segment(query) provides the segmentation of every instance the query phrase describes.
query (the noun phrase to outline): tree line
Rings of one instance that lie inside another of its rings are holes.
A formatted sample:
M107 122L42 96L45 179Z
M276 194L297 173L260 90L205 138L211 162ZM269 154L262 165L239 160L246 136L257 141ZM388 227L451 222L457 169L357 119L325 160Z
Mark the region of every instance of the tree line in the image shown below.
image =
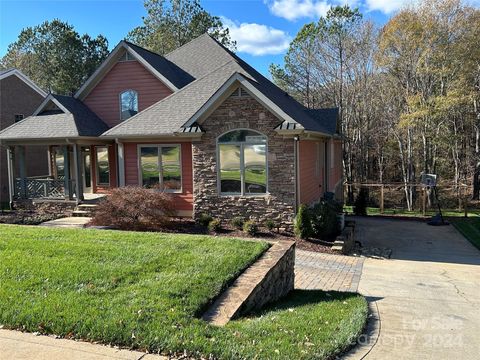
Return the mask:
M292 42L284 60L284 66L271 65L270 72L274 81L308 107L339 107L341 132L344 137L344 176L347 183L404 183L404 198L408 209L412 209L416 197L415 188L407 185L419 182L420 173L433 173L457 186L464 183L471 184L471 197L479 199L480 184L480 11L457 0L424 0L415 6L405 8L397 13L382 28L364 19L358 9L342 6L330 9L325 17L303 26ZM348 200L353 200L353 188L348 187Z
M7 53L0 59L0 68L4 69L13 68L19 69L29 77L38 85L46 90L59 94L70 95L76 92L86 80L90 76L109 54L108 41L102 34L94 38L87 34L80 35L71 25L58 19L51 21L46 21L36 26L26 28L21 31L16 41L10 44L7 49ZM144 5L147 15L142 18L144 24L128 32L126 39L155 52L165 54L179 47L202 34L207 32L227 47L235 49L235 43L230 37L228 28L224 27L219 17L209 14L201 5L199 0L145 0Z

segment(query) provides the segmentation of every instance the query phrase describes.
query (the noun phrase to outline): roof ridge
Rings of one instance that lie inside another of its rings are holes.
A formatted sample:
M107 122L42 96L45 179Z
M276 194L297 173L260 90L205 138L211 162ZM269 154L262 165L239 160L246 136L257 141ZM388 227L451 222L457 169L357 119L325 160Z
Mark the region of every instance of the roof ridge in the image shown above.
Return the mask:
M190 40L184 44L169 52L164 55L166 57L176 52L184 47L189 44L201 38L206 36L212 38L210 39L214 39L207 33L209 32L206 32Z
M231 63L235 61L233 59L219 66L212 71L199 78L196 79L191 82L177 91L162 99L158 101L124 121L111 128L104 132L100 137L115 129L134 120L138 116L143 113L157 105L162 103L173 97L175 95L180 93L186 89L190 88L192 84L195 84L201 80Z

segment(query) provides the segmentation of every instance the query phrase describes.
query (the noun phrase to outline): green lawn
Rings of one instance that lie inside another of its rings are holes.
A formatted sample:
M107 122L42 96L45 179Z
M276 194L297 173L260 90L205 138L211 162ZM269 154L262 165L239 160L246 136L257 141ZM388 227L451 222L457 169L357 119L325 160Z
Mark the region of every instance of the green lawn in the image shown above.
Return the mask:
M367 210L367 214L370 216L393 216L416 217L423 217L422 211L418 210L410 211L402 209L385 209L383 214L380 213L380 208L368 207ZM461 211L449 209L442 209L443 216L448 217L464 217L464 211ZM436 209L430 209L426 211L426 217L430 217L435 215L439 211ZM476 216L480 216L480 210L472 210L474 209L468 211L468 217ZM353 206L344 206L344 211L348 214L353 214Z
M475 246L480 250L480 218L471 218L465 219L454 219L453 224L457 230L463 234L465 238L466 238Z
M197 357L210 355L224 359L252 358L257 355L261 358L284 359L323 359L343 350L361 331L366 318L367 309L365 299L357 294L328 294L318 291L294 291L284 300L257 314L231 322L222 328L211 326L198 318L218 294L269 246L264 243L206 236L71 229L52 229L36 227L0 225L0 323L6 327L83 339L166 354L185 351Z

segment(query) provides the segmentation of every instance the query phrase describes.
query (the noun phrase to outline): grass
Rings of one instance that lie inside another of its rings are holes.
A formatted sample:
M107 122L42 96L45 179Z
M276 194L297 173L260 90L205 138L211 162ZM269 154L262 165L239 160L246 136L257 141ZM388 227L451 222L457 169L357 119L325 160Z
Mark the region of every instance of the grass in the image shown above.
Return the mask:
M480 218L471 218L465 219L456 219L452 222L456 229L468 240L476 247L480 250Z
M414 217L424 217L421 210L416 210L410 211L403 209L384 209L384 213L382 215L379 208L371 207L367 207L367 214L370 216L391 216ZM451 209L442 209L443 216L448 217L464 217L465 214L464 211L460 211ZM480 210L468 210L468 216L471 217L480 216ZM430 209L426 211L426 217L430 217L436 215L438 211L437 209ZM353 206L344 206L344 211L349 214L353 214Z
M205 236L70 229L59 229L6 225L0 225L0 321L5 327L95 341L166 354L186 351L196 357L212 355L224 359L252 358L257 357L269 359L317 359L328 358L345 349L361 331L365 321L367 310L365 299L357 294L328 294L318 291L294 291L284 300L271 306L260 313L231 322L222 328L211 326L198 318L213 300L241 271L258 257L267 247L266 243Z

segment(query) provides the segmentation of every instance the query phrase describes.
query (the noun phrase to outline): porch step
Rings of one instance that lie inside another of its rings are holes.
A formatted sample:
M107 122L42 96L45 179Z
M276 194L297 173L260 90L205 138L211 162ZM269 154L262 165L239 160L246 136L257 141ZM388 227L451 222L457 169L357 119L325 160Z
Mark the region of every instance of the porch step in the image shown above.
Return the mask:
M95 210L98 206L95 204L79 204L74 210L72 215L75 217L93 217L94 215Z

